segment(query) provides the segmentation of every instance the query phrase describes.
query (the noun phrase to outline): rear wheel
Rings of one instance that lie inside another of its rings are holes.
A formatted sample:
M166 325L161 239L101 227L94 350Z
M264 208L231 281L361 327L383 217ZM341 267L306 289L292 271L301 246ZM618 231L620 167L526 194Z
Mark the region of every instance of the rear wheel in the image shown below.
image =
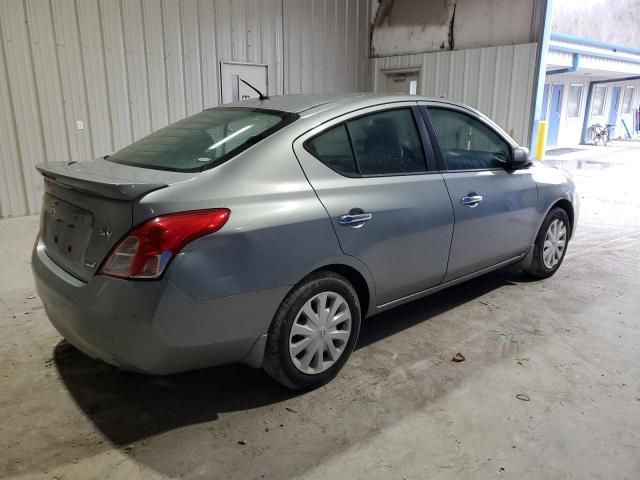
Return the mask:
M360 323L360 307L357 295L352 285L343 277L331 271L314 273L292 290L279 307L269 332L263 367L270 376L285 386L295 389L311 389L322 385L334 378L345 363L353 350L359 333Z
M570 234L570 225L568 215L564 209L558 207L551 210L545 219L536 238L531 264L525 270L527 273L536 278L547 278L551 276L558 270L565 256Z

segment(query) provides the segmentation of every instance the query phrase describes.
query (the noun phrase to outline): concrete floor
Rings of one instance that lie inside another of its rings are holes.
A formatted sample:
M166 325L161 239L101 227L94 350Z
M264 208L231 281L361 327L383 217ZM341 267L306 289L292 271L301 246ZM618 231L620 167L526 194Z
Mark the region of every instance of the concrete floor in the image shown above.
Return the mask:
M261 372L237 365L158 379L120 372L83 355L62 341L47 321L33 287L29 267L29 253L39 220L33 217L0 221L1 269L0 288L0 477L58 479L124 478L289 479L439 479L443 478L584 479L640 479L640 202L636 187L640 176L640 151L624 145L589 149L556 162L572 168L583 198L579 230L557 275L543 282L530 282L515 271L498 272L370 319L363 326L358 348L340 376L329 385L311 393L294 394L273 383ZM466 355L463 363L450 362L457 351ZM526 393L529 402L515 397Z

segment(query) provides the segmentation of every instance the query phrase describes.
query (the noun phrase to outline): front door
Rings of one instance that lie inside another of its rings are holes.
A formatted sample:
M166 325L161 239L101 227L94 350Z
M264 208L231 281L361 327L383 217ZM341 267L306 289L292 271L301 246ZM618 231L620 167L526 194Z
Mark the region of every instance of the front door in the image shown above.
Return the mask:
M621 93L621 87L613 87L612 92L611 105L609 114L608 123L610 125L616 125L618 116L620 99Z
M444 178L454 207L455 226L445 281L453 280L515 258L525 253L532 243L537 225L537 188L530 169L510 171L506 168L512 149L510 143L489 124L469 112L453 107L428 107L427 111L440 151Z
M360 260L370 271L375 283L377 305L383 305L439 284L445 275L453 227L453 211L442 175L428 172L427 159L433 162L433 155L429 145L423 146L419 130L425 131L423 121L414 102L401 103L374 107L335 119L309 132L294 143L294 150L308 179L328 213L343 252Z
M564 85L552 85L552 91L549 115L549 124L547 142L548 147L557 145L559 132L563 99Z

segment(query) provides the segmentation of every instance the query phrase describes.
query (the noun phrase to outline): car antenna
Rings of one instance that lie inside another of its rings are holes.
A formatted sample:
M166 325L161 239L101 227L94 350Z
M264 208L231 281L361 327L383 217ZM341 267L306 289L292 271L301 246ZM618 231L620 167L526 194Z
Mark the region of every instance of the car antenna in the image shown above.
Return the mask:
M270 97L266 96L255 87L243 79L241 78L239 78L239 80L249 87L257 93L258 93L259 97L260 100L264 100L269 98Z

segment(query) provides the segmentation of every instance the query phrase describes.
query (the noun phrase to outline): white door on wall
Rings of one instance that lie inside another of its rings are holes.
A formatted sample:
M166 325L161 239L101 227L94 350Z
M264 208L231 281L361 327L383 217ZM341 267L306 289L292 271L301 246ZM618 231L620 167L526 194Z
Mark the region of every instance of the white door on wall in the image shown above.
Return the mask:
M243 80L250 84L265 95L268 95L268 69L267 65L247 64L228 62L221 62L220 66L221 76L221 96L223 104L238 101L260 97L257 93L244 83L240 80Z
M387 71L383 72L383 77L382 88L384 93L397 94L404 94L417 95L418 93L419 70L415 69L410 70L394 71Z

